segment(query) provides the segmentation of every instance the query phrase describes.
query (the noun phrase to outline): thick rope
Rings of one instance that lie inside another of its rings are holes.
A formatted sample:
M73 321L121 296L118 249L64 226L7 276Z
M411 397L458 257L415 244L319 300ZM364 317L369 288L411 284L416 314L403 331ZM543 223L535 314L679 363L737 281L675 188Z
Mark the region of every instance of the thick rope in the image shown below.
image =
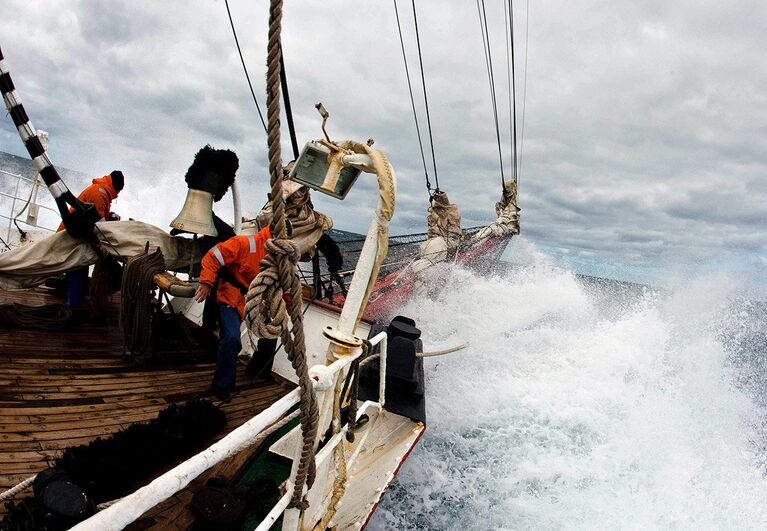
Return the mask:
M25 490L32 485L37 475L33 475L10 489L0 493L0 502L10 499L14 498L17 494Z
M146 252L129 259L126 265L123 277L121 289L122 293L120 319L124 334L125 348L131 353L140 357L144 355L151 345L151 302L155 286L153 280L154 275L166 269L162 251L158 249L152 253Z
M428 357L432 357L444 355L465 349L468 345L468 343L463 343L463 344L452 347L445 349L436 351L424 352L417 352L416 356L421 358Z
M336 474L334 480L332 495L328 508L320 521L314 526L313 531L323 531L328 528L331 520L336 515L338 503L345 493L347 481L347 467L345 457L343 441L339 441L336 445L333 450L335 460ZM342 392L340 388L341 380L337 378L333 401L333 410L332 429L333 435L337 435L341 430L341 408Z
M396 204L396 192L392 168L385 154L365 144L353 141L346 141L339 144L340 147L359 153L367 154L371 158L379 186L380 216L378 227L377 252L373 269L369 278L364 298L365 304L361 305L355 324L355 328L359 323L383 262L388 252L388 224L393 216Z
M64 305L30 306L17 303L12 303L5 305L0 305L0 327L7 326L11 327L41 329L50 330L57 330L65 328L71 319L73 314L72 309Z
M316 399L305 356L301 287L297 274L298 251L293 242L287 239L282 184L282 166L280 146L280 65L281 53L280 38L283 0L271 0L268 40L267 73L267 110L269 167L271 187L270 194L274 227L273 239L266 241L267 256L261 261L261 271L251 284L246 297L246 316L249 329L258 337L271 338L280 338L298 378L301 391L300 409L303 444L295 481L295 489L289 506L305 509L309 506L303 498L304 483L309 489L313 485L316 473L315 456L315 443L318 427L318 413ZM287 308L283 295L289 295Z

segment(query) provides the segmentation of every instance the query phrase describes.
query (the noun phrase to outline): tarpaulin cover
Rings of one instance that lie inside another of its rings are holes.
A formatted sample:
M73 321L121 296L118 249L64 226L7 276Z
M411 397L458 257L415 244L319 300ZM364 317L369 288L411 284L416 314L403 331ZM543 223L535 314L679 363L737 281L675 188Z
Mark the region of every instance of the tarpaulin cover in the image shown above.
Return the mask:
M49 277L93 264L97 261L98 255L90 244L69 235L66 231L62 231L36 242L30 243L0 254L0 289L19 289L37 286ZM172 236L160 228L138 221L104 221L96 223L100 250L103 254L126 258L143 252L148 242L150 250L161 248L169 270L188 271L191 259L198 263L201 257L197 246L192 239Z

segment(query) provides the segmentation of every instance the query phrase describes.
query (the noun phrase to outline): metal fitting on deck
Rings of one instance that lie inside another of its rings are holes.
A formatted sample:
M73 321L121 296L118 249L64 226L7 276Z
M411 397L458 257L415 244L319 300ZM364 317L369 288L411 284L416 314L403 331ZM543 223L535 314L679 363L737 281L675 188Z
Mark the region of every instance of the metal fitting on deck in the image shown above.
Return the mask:
M326 326L323 330L323 335L330 341L326 359L331 363L345 356L349 356L355 353L357 349L361 348L363 343L361 339L353 335L344 333L338 329L331 326Z

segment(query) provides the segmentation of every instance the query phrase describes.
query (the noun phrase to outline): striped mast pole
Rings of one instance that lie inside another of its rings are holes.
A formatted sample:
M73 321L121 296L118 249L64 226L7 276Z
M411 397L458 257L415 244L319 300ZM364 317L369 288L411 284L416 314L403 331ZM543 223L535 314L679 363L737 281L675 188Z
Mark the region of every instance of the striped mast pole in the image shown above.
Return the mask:
M92 229L99 216L93 205L85 205L75 197L60 177L27 114L16 91L3 54L0 48L0 91L6 108L10 115L23 143L43 181L54 198L66 229L74 236L80 238L94 238ZM70 214L69 207L75 210Z

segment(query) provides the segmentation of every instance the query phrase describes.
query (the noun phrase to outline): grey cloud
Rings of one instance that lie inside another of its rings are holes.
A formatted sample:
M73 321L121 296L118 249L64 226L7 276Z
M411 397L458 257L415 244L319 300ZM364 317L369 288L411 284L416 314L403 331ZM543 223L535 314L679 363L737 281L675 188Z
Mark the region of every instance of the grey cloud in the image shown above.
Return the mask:
M529 65L520 187L523 235L542 247L615 270L621 262L630 271L655 271L662 262L722 260L765 252L767 177L767 70L762 55L767 46L767 8L760 2L717 3L709 2L566 2L561 0L531 5ZM34 123L51 132L51 155L59 164L97 175L119 166L145 187L125 188L124 208L139 204L144 189L175 188L197 149L207 143L236 150L242 162L238 180L250 211L262 205L267 187L265 137L245 84L222 1L198 0L185 3L169 17L166 4L89 2L47 5L8 0L2 47ZM285 6L283 42L299 141L320 137L320 119L312 105L321 100L331 112L329 130L334 139L375 137L377 146L387 152L399 175L399 200L391 232L424 231L427 204L423 172L390 2L357 4L333 0L319 8L313 3L299 0ZM497 149L475 5L453 1L436 8L420 6L419 19L440 185L462 209L465 226L492 221L500 189ZM263 4L232 1L231 5L256 92L263 107L267 12ZM333 215L339 228L365 232L376 196L373 180L362 179L341 210L337 201L315 194L316 207ZM500 98L501 132L507 139L508 123L500 12L490 16ZM412 77L417 80L417 59L410 11L400 4ZM0 123L0 150L24 153L9 119ZM177 208L168 201L143 214L159 225L166 224ZM518 73L522 73L524 6L518 8ZM426 117L419 106L421 130L426 132ZM508 171L508 140L504 139L504 160ZM429 175L436 182L426 146ZM284 138L284 159L292 158Z

